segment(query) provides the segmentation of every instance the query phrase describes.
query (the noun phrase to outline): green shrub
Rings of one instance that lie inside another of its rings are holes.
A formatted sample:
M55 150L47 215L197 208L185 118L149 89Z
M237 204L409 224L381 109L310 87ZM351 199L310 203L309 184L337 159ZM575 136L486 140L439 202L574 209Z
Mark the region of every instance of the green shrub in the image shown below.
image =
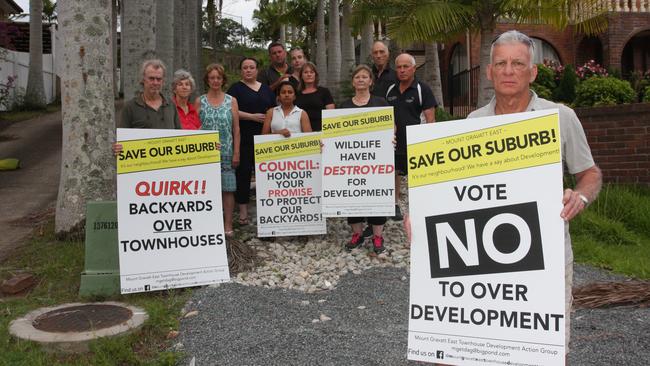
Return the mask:
M537 64L538 73L534 83L540 85L550 90L552 90L556 88L555 72L550 68L542 64Z
M539 84L535 82L530 85L530 89L531 89L541 98L548 99L548 100L552 99L552 93L550 89L543 85Z
M650 102L650 86L649 86L645 88L644 95L642 101L645 102Z
M635 93L629 82L611 77L590 77L582 82L576 89L576 98L574 104L577 107L589 107L599 105L620 104L631 103L635 101Z
M579 80L577 75L572 65L567 65L564 69L560 80L557 88L553 92L553 100L568 103L573 103L576 97L576 87L578 86Z
M454 116L447 112L444 108L440 107L439 107L435 109L435 121L438 122L446 121L451 120L461 119L461 117Z

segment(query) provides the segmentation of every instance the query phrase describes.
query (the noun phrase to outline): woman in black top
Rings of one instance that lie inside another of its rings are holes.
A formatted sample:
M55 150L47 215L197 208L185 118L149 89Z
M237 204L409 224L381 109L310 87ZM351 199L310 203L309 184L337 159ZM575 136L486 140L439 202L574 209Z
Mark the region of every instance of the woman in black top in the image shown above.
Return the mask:
M253 58L245 58L240 62L241 80L230 87L226 93L237 99L239 106L240 133L241 137L240 148L240 163L236 170L236 185L235 200L239 205L239 225L245 225L249 223L248 210L248 205L250 197L250 191L251 177L254 166L254 136L261 134L267 110L275 106L276 100L275 95L268 86L257 81L258 68L257 61Z
M300 89L295 101L295 105L307 112L311 125L313 131L322 131L322 120L321 111L324 109L333 109L335 106L331 93L327 88L318 86L318 73L314 64L310 62L306 62L303 66L300 73Z
M370 94L370 90L373 82L371 69L365 65L360 65L353 71L352 78L352 85L355 91L355 95L351 98L341 103L339 108L353 108L376 107L387 106L389 105L384 98L378 97ZM368 227L363 231L364 217L348 217L347 221L351 226L353 233L351 240L346 245L346 249L351 250L362 245L365 238L372 237L373 249L378 254L384 251L383 227L386 221L386 217L367 217Z

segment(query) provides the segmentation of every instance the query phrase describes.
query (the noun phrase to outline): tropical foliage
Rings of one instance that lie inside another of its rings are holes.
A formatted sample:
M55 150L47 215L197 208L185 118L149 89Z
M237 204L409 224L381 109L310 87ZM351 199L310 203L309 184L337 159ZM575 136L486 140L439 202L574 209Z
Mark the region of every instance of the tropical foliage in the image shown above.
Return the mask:
M545 1L529 0L499 0L477 1L464 0L450 1L426 0L359 0L355 13L355 24L360 25L369 17L379 17L386 20L389 36L403 44L419 41L438 40L445 40L469 29L480 32L481 37L480 70L485 70L489 62L489 51L496 26L497 20L505 18L514 23L543 23L552 25L558 28L565 28L570 22L570 9L576 1L554 0ZM575 24L575 29L586 34L592 34L604 30L606 22L604 15L589 17L582 22ZM485 73L481 71L478 102L480 106L490 99L490 84ZM583 11L598 15L598 0L588 1L580 1Z

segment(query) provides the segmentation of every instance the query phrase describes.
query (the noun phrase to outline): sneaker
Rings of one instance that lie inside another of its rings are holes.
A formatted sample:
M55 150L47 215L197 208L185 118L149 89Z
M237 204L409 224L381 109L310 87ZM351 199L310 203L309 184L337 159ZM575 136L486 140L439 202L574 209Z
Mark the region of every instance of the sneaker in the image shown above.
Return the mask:
M372 240L375 253L378 254L382 253L385 249L384 245L384 240L382 236L378 236L374 235Z
M369 238L373 236L373 232L372 225L367 225L362 234L363 238L365 239Z
M403 216L401 212L400 206L396 204L395 207L395 214L391 219L394 221L401 221L403 220Z
M357 233L353 233L351 240L345 245L346 248L349 252L353 249L357 248L363 244L364 240L363 236L361 234Z

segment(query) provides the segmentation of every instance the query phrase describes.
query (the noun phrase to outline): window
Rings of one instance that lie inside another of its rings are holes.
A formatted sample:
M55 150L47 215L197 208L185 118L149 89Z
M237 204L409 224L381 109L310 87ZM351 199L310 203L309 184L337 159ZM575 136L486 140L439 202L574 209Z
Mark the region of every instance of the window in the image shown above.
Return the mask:
M554 48L551 44L541 39L537 38L531 37L535 44L535 59L533 60L535 64L543 63L544 60L550 60L560 62L560 58Z

